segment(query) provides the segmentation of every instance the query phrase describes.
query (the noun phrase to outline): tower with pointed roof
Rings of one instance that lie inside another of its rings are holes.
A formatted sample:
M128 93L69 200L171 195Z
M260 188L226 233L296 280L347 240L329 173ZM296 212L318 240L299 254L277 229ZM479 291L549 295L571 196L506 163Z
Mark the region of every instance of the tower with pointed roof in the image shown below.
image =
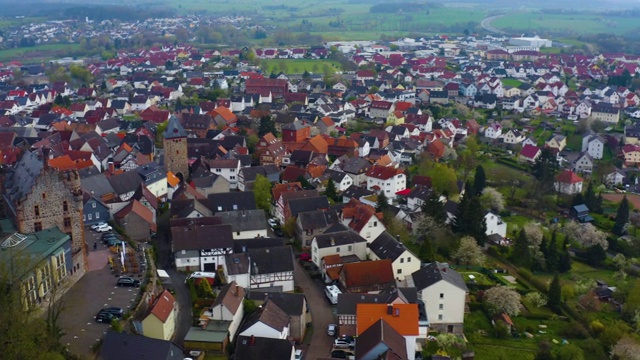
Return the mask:
M165 165L166 169L176 175L181 174L183 179L187 179L189 175L187 148L187 133L176 116L171 116L166 129L163 134L163 138Z

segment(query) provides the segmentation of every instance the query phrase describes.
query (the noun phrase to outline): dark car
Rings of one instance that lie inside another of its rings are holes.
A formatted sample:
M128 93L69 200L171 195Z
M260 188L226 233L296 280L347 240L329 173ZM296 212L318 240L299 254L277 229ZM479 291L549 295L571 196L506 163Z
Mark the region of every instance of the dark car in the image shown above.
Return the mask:
M116 307L109 307L101 309L100 312L105 312L113 315L117 317L117 318L121 318L124 314L124 310L122 308Z
M101 310L96 316L95 318L96 322L101 323L111 323L113 319L117 319L117 317L111 313L107 312Z
M275 228L274 231L275 235L278 237L284 237L284 232L279 228Z
M108 243L111 241L118 241L122 240L122 238L115 234L111 233L107 233L101 237L102 242L104 243Z
M139 287L140 285L140 281L136 279L129 277L122 277L118 279L117 284L118 286L133 287Z
M345 359L349 356L353 355L352 353L344 351L345 350L333 350L331 353L331 357L334 358L338 358Z

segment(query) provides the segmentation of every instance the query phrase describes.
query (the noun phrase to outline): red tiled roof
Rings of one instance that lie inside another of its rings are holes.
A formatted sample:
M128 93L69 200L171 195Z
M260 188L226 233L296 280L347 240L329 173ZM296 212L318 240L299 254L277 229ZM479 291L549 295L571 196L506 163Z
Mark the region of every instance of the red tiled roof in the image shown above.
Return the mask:
M419 333L418 321L419 317L418 304L368 304L364 303L357 305L356 313L357 329L357 335L360 335L376 322L382 319L401 335L406 336L417 336Z
M157 299L150 312L152 314L158 318L164 324L173 310L174 309L175 299L171 293L167 290L164 290Z
M385 260L367 261L345 264L342 268L341 273L343 273L345 278L345 285L348 287L355 287L379 284L390 283L395 281L393 271L391 259L383 259Z
M570 170L565 170L557 177L557 181L563 183L567 183L571 184L578 183L583 181L584 180L572 171Z
M386 167L374 165L367 171L366 176L384 180L386 180L403 173L402 169L398 169L391 167Z

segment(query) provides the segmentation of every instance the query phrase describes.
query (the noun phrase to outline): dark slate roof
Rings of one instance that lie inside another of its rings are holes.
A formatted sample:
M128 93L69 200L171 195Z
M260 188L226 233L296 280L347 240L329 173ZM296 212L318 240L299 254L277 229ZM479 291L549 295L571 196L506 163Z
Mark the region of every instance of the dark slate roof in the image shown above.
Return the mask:
M273 302L267 301L262 306L247 317L242 328L241 333L257 323L260 322L280 332L288 325L290 324L290 316L288 315ZM238 359L244 359L243 357Z
M343 198L354 198L358 199L365 196L373 195L375 193L374 192L363 187L361 187L354 185L350 185L342 194Z
M418 185L413 188L408 196L408 198L416 198L420 199L424 201L427 201L431 193L431 189L425 186Z
M353 293L341 293L338 295L337 312L338 315L356 314L358 304L388 304L396 300L397 294L391 294L384 292L379 294Z
M292 353L294 352L294 348L290 341L283 339L277 339L258 337L239 336L236 341L235 356L236 359L249 360L280 359L288 359L292 358Z
M183 349L169 341L160 340L138 335L109 331L104 337L98 358L102 360L138 360L143 359L166 360L182 360L185 358Z
M169 139L187 137L187 133L180 122L177 117L172 115L169 120L166 129L163 134L165 139Z
M298 293L268 292L258 290L249 291L248 298L253 300L260 301L270 300L286 313L288 316L298 316L302 315L304 311L305 295Z
M257 208L253 192L235 192L231 193L209 194L206 204L211 211L215 213L223 211L246 210L252 210Z
M423 290L436 283L443 280L466 291L469 291L461 275L456 271L449 268L447 264L433 262L428 264L412 274L413 281L416 289L419 291Z
M223 223L231 225L233 232L261 230L266 229L268 227L264 210L260 209L256 209L252 210L242 210L222 212L216 213L216 217L222 218Z
M394 261L408 249L405 246L386 231L383 231L369 246L372 252L376 254L380 259L390 259Z
M351 158L346 160L342 168L344 172L352 174L361 174L366 173L368 169L372 166L370 162L363 158Z
M335 183L341 183L344 179L348 175L344 172L332 170L326 170L325 173L326 175L330 176Z
M234 240L233 247L234 253L246 253L248 249L270 248L273 247L281 247L285 246L286 239L282 238L255 238L253 239L240 239Z
M108 180L111 185L116 193L116 194L121 195L136 191L138 187L140 187L142 183L142 179L139 174L135 171L128 171L121 174L114 176L109 177Z
M104 174L100 173L92 176L81 179L81 185L82 189L90 193L91 195L99 198L106 194L114 193L114 190L111 184L107 178Z
M226 249L233 247L234 242L230 225L223 225L188 226L172 227L171 232L172 236L173 250L175 252L182 250Z
M335 210L329 209L331 210L317 210L305 212L298 213L298 219L300 222L303 230L317 229L321 229L329 226L336 223L338 218Z
M359 335L356 345L356 356L358 359L367 358L378 358L379 355L384 359L407 359L406 339L384 320L380 319Z
M43 168L43 162L34 152L24 151L22 156L7 177L4 184L5 190L5 196L9 199L12 204L16 204L30 192L34 185Z
M353 244L362 242L366 242L366 240L354 232L350 231L343 231L341 232L335 232L326 234L318 235L315 238L318 248L322 249L323 248L338 246Z
M281 246L277 247L259 248L248 249L251 265L251 274L268 274L275 273L290 272L294 270L293 252L290 246Z
M302 198L289 200L288 204L290 211L291 216L293 217L297 216L300 212L310 211L318 209L329 209L329 203L327 197L323 195L323 196L314 197L306 198Z

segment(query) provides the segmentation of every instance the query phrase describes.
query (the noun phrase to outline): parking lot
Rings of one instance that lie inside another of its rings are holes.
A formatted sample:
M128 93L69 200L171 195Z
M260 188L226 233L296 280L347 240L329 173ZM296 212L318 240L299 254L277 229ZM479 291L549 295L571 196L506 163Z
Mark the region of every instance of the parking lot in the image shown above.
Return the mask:
M59 323L65 334L61 342L68 347L70 351L84 357L91 357L91 348L109 329L109 324L103 324L95 322L95 316L101 308L114 306L122 308L126 313L135 306L135 300L139 292L139 288L123 287L116 286L117 276L112 273L108 263L108 257L114 255L106 246L101 243L99 234L87 228L84 232L89 251L89 271L63 296L64 308L60 316ZM95 241L98 249L93 248ZM137 275L133 277L142 280Z

